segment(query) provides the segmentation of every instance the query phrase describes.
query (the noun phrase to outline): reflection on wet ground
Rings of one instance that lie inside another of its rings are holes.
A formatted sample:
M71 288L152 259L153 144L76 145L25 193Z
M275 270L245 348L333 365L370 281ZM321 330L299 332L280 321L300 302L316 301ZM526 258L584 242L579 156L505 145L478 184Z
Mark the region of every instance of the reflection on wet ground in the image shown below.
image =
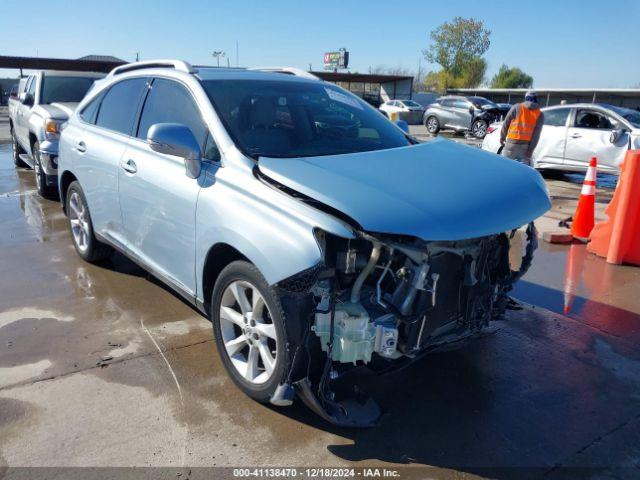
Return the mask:
M418 467L403 478L586 478L598 474L611 478L635 478L640 457L640 352L638 348L638 272L628 267L612 267L585 252L583 246L555 247L542 244L533 267L513 293L518 299L539 306L511 312L495 331L460 350L431 354L403 371L380 378L361 368L350 377L379 401L386 413L379 427L360 431L330 427L299 404L285 410L259 405L242 395L226 376L215 350L209 322L119 254L100 266L83 263L73 250L60 205L35 195L32 171L13 169L7 145L0 145L0 329L0 465L63 466L261 466L400 465Z
M586 245L577 243L569 246L561 245L553 245L541 242L531 269L515 287L513 296L525 302L563 314L613 335L632 338L640 343L640 268L631 266L618 266L608 264L604 259L587 252Z

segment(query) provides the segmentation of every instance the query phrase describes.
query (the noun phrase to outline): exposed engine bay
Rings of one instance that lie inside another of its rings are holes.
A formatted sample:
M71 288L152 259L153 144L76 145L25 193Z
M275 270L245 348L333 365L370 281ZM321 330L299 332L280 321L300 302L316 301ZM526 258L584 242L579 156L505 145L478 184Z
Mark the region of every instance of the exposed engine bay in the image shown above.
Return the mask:
M470 240L427 242L419 239L399 236L361 234L355 239L345 239L320 231L315 234L324 255L323 263L310 276L308 271L300 289L311 302L310 321L304 343L308 345L310 336L318 340L326 368L313 380L306 378L299 385L301 397L314 410L322 409L330 422L343 423L337 417L348 417L347 409L336 405L327 384L349 366L364 365L379 371L392 369L439 347L452 344L480 333L493 320L501 317L511 301L508 294L514 284L529 268L537 243L534 224L530 223L526 228ZM375 415L375 409L369 404L370 415ZM358 420L351 419L348 423L357 424Z
M412 357L447 335L457 337L477 332L504 313L508 292L517 278L527 269L531 259L524 250L519 266L509 259L510 248L522 241L522 231L514 231L510 236L503 234L477 239L452 242L429 242L386 239L382 240L370 237L345 242L322 233L319 239L325 252L326 266L333 271L333 277L319 279L311 289L317 305L312 329L320 339L323 351L331 352L332 360L343 363L370 362L374 355L393 360L404 356ZM534 245L529 241L531 253ZM329 333L333 324L333 336Z

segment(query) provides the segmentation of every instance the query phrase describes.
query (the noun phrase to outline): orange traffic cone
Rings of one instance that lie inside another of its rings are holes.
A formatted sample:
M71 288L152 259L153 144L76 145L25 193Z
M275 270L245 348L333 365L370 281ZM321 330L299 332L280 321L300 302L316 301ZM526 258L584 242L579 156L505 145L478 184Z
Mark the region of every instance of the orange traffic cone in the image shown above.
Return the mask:
M594 156L590 162L583 184L578 204L571 228L571 232L574 237L583 241L587 241L595 223L595 199L596 185L597 161Z
M590 237L591 241L588 246L589 251L606 258L608 263L617 264L625 263L640 266L640 204L640 150L629 150L620 168L620 177L612 200L605 210L608 219L597 224Z

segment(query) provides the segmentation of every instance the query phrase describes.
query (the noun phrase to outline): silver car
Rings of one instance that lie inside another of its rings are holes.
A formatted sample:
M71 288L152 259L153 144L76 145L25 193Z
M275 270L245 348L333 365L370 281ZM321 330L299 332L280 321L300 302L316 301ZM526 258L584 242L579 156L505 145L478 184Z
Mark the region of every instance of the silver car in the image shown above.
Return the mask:
M603 172L618 173L620 165L629 149L640 149L640 112L620 107L603 104L584 104L559 105L542 109L544 113L544 123L538 144L532 156L532 164L533 168L579 172L586 171L591 158L595 156L598 161L598 169ZM483 149L496 153L501 150L500 137L501 123L496 123L490 126L482 145Z
M432 350L472 337L505 311L508 291L530 263L536 240L531 222L550 207L544 183L534 169L441 138L420 145L358 97L328 82L293 75L237 69L195 68L182 61L155 61L120 66L97 84L69 120L60 140L59 186L75 249L87 262L103 261L114 247L155 275L211 319L220 358L236 385L255 400L281 405L291 405L296 392L305 404L330 422L346 425L372 425L380 414L372 399L342 397L331 390L332 382L354 366L365 364L376 370L394 369ZM512 245L523 247L516 263L508 259Z
M487 131L488 126L503 114L499 106L493 102L483 97L472 96L468 97L451 95L439 98L433 103L429 105L424 113L423 122L429 133L436 135L440 130L452 130L458 132L468 132L476 138L483 138Z

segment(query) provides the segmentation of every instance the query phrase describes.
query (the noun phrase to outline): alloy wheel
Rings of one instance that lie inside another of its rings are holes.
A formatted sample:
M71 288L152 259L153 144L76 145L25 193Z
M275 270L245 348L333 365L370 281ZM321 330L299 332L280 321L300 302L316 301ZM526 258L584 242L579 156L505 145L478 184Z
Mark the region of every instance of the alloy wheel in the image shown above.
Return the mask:
M481 138L485 136L486 134L487 129L487 125L485 122L481 121L477 121L473 124L472 133L476 138Z
M69 202L69 219L72 233L75 244L81 252L85 252L87 250L90 231L89 223L87 219L87 211L78 192L74 191L71 195Z
M251 384L262 384L268 381L274 373L277 359L277 332L272 320L271 313L262 295L256 286L245 280L237 280L230 283L224 291L219 307L220 329L225 350L234 368L245 381Z
M427 128L430 133L434 133L437 130L438 124L437 120L433 117L431 117L427 122Z

